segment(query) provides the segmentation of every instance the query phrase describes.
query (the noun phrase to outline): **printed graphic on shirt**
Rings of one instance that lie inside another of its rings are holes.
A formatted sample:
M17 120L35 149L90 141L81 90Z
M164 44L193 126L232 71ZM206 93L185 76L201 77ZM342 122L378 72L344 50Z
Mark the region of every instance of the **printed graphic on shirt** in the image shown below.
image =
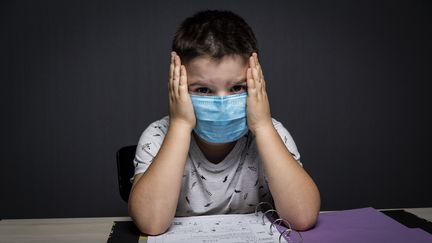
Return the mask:
M145 161L141 161L137 159L134 159L134 166L136 167L140 165L141 164L145 165L149 165L153 160L152 158L151 160L147 162Z
M150 152L151 148L150 145L153 143L149 142L146 142L148 143L143 144L141 147L142 150Z

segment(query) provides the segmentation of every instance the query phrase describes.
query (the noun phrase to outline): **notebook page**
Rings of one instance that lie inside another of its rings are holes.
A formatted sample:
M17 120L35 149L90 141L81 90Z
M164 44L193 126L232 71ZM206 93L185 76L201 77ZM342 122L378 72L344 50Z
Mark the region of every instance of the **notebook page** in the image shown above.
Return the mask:
M272 228L274 235L269 235L269 228L271 224L268 219L264 216L265 225L262 225L262 214L261 211L257 217L254 213L249 214L212 215L208 216L180 217L174 218L171 226L167 232L158 236L148 236L148 243L223 243L247 243L251 242L262 243L274 243L279 242L279 233L276 229Z

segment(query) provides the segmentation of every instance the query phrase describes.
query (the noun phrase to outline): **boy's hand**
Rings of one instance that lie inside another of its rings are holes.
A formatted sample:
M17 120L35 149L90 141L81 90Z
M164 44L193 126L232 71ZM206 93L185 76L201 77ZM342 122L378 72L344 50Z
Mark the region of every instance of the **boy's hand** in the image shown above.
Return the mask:
M247 85L248 89L247 106L247 120L249 129L255 134L258 130L272 128L273 126L270 111L270 107L267 95L265 88L265 83L263 73L260 64L259 65L257 54L253 53L249 60L249 67L247 70Z
M195 127L196 120L192 103L188 92L187 77L186 69L184 65L181 65L181 61L179 56L175 52L171 52L171 58L169 80L168 84L169 96L169 105L170 125L179 125L191 130Z

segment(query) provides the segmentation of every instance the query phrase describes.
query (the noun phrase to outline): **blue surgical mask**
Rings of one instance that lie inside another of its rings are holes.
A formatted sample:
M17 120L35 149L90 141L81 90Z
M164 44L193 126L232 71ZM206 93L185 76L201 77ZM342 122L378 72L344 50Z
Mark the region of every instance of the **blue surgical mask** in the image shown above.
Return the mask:
M191 98L196 118L196 125L194 129L195 133L201 138L212 143L226 143L238 140L248 132L246 113L246 108L247 92L225 96L207 96L191 95Z

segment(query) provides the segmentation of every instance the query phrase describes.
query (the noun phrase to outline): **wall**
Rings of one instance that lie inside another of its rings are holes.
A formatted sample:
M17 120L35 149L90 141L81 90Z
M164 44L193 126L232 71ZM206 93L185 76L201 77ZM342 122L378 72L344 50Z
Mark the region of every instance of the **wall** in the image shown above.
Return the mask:
M322 193L322 210L329 210L371 206L380 208L432 206L430 189L431 161L430 157L431 117L431 4L426 1L278 1L220 1L214 2L190 1L186 4L174 1L3 1L0 6L1 113L0 218L122 216L127 215L126 203L120 200L116 176L115 153L120 147L137 143L140 135L149 123L167 114L167 81L171 40L176 28L184 18L202 9L229 9L243 16L255 31L259 42L262 64L266 78L273 116L284 124L291 133L300 151L306 170L313 176Z

